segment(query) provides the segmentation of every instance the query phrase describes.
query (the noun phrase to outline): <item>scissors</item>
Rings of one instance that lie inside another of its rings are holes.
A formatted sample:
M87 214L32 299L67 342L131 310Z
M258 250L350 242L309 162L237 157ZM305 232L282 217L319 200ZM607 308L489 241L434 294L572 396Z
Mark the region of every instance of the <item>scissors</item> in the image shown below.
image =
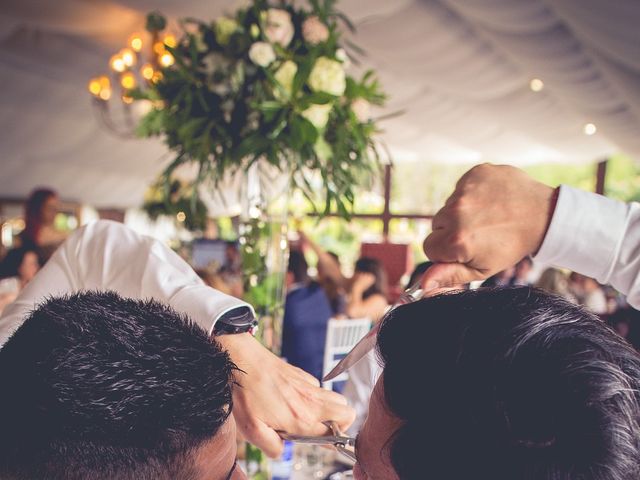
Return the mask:
M332 446L341 454L354 463L357 462L354 449L355 447L355 438L346 436L342 433L334 422L324 422L325 425L331 429L333 435L317 436L312 436L294 435L283 432L277 432L282 439L291 441L297 443L313 445L328 445Z
M377 336L381 322L379 322L376 326L367 333L353 348L323 379L323 381L328 381L333 379L347 370L360 360L370 351L375 347ZM397 302L388 309L387 314L399 306L415 302L423 297L424 292L420 280L406 290L400 297Z

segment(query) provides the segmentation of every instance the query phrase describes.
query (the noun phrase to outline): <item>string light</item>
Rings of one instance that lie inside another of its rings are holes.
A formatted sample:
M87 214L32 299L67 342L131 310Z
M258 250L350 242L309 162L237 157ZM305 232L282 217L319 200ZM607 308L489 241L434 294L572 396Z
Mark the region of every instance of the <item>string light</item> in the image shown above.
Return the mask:
M108 88L102 88L102 89L99 94L100 99L104 100L105 101L109 100L111 96L111 89L107 87Z

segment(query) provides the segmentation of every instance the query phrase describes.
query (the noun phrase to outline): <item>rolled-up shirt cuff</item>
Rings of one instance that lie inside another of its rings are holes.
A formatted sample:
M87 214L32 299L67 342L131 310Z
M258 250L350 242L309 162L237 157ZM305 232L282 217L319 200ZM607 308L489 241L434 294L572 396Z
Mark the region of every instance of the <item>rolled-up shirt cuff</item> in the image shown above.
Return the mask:
M626 228L627 205L609 198L563 185L561 185L555 210L543 243L534 260L543 264L564 267L594 278L603 283L608 283Z
M185 313L211 335L217 320L225 314L235 309L244 307L249 308L255 317L255 312L252 306L235 297L230 296L204 285L191 285L183 288L173 296L169 302L172 307L177 311Z

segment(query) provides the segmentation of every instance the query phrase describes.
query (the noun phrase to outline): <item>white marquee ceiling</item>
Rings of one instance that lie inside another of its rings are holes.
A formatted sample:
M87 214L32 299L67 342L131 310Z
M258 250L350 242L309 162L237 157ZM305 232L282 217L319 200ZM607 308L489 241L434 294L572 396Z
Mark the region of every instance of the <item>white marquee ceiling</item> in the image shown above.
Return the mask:
M405 110L405 115L384 122L384 139L396 158L436 162L498 161L519 164L538 161L582 162L596 160L622 150L640 159L640 1L628 0L343 0L342 7L359 27L355 41L369 52L363 66L376 68L391 98L387 111ZM4 0L0 15L0 144L2 148L0 196L23 196L37 184L53 185L65 196L100 206L128 206L140 204L144 187L160 169L165 149L157 140L118 140L104 131L94 116L86 89L87 78L104 71L109 55L121 47L130 33L142 28L146 12L156 8L175 18L186 16L213 18L238 3L218 0L60 0L52 1ZM536 94L528 88L531 78L542 78L546 88ZM583 134L583 126L590 122L597 126L597 133L590 137Z

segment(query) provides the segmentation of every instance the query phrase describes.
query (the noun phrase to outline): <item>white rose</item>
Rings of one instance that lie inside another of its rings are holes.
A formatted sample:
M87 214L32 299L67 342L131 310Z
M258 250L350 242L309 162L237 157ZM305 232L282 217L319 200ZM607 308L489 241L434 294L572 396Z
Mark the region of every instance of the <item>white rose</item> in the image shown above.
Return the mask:
M283 93L280 88L274 88L274 95L277 99L281 99L291 96L292 91L293 81L298 69L297 65L292 61L286 60L279 68L274 75L275 80L282 86L286 93L286 97Z
M271 44L264 42L256 42L249 48L249 57L253 63L262 67L266 67L272 63L276 58L275 52Z
M371 108L370 103L366 100L362 98L358 98L353 101L351 105L351 109L355 115L359 122L364 123L368 122L371 118Z
M303 38L308 42L314 45L318 44L327 40L329 36L329 28L316 16L312 16L303 21L302 30Z
M326 57L321 57L316 60L309 76L308 82L310 87L315 91L328 93L337 96L341 96L344 92L346 88L346 77L341 63Z
M326 125L328 121L330 113L332 109L332 104L313 104L302 112L302 116L308 120L319 130L323 129Z
M343 48L339 48L338 50L337 48L335 55L337 60L338 60L343 64L343 68L348 69L351 64L351 61L347 53Z
M266 17L266 23L264 31L265 37L272 43L276 43L286 48L290 43L294 35L295 30L289 13L285 10L272 8L267 10Z

